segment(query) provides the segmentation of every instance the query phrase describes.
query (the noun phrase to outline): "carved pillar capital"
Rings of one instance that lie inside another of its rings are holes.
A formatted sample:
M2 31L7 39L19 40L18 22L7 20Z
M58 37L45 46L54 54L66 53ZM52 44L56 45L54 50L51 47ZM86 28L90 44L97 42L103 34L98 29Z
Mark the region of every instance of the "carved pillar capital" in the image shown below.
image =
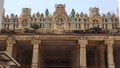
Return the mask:
M31 39L31 44L36 45L41 44L41 41L39 37L33 37L32 41Z
M12 45L16 43L16 41L12 38L14 37L8 37L6 41L7 45Z
M86 37L80 37L79 41L78 39L78 44L82 46L80 47L85 47L86 44L87 46L88 42L88 41Z
M114 38L111 36L107 36L105 39L105 44L108 44L106 45L112 46L114 43Z

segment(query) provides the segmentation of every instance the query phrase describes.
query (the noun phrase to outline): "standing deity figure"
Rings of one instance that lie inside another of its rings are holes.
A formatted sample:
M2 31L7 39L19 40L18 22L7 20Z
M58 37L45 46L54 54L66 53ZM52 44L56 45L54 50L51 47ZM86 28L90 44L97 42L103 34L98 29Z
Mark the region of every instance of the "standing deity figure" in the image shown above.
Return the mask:
M47 8L45 12L46 18L49 14L49 12Z
M73 8L71 12L71 17L74 18L75 16L75 10Z

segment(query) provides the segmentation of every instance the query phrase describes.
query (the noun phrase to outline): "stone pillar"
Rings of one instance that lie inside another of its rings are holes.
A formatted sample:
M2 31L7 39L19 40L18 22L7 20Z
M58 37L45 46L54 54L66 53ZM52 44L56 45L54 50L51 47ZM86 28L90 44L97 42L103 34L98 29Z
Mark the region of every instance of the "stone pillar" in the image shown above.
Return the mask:
M104 24L103 28L104 26L104 29L106 29L106 25Z
M108 37L105 41L106 46L107 44L107 52L108 64L108 68L115 68L114 60L113 53L113 46L114 42L113 37Z
M77 23L77 29L79 29L79 22L75 22Z
M41 43L42 42L38 39L36 38L33 38L32 42L31 40L31 44L33 44L33 50L32 63L31 68L38 68L39 58L38 60L39 56L39 46Z
M8 37L7 41L6 39L7 46L7 50L6 50L9 55L12 56L13 48L13 44L15 44L16 43L14 39L12 38L14 37Z
M86 57L86 46L88 42L85 38L78 40L78 44L80 45L80 68L87 68Z
M55 22L54 25L54 29L57 29L56 24Z

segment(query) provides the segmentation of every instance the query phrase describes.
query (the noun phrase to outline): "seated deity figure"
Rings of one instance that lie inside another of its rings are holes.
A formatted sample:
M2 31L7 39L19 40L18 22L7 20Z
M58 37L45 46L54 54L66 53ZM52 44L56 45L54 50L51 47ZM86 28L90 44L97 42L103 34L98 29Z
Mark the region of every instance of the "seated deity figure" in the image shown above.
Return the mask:
M58 20L59 25L59 29L64 29L63 24L63 19L59 18L59 22Z
M27 24L27 20L25 18L22 22L22 26L26 26Z
M95 28L99 26L98 23L99 22L96 18L95 20L94 18L92 27Z

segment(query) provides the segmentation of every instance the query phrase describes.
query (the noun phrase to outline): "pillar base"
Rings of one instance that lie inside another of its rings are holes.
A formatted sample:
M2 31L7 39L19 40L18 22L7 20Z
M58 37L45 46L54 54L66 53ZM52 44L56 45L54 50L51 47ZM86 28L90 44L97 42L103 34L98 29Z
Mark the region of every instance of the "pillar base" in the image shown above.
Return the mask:
M5 68L11 68L11 66L5 66Z
M115 65L114 64L110 64L109 66L108 64L108 68L115 68Z
M38 64L33 64L32 63L31 68L38 68Z
M80 68L88 68L85 66L80 66Z

